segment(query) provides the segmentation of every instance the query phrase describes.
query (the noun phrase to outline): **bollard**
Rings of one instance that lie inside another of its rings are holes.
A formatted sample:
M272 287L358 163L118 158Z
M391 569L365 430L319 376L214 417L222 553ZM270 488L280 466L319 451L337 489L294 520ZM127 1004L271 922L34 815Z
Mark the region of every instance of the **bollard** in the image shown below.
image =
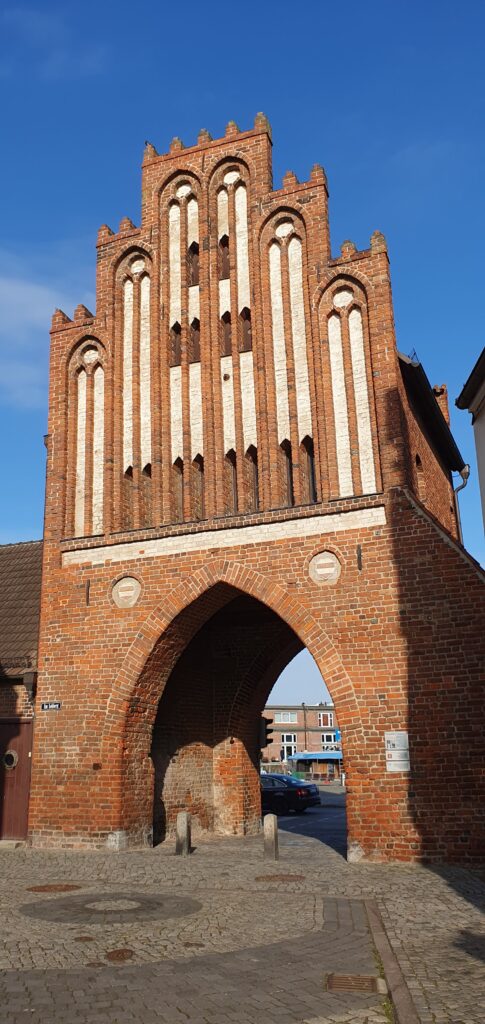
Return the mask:
M191 815L187 812L180 812L177 814L176 827L176 844L175 851L176 855L187 856L191 853Z
M279 860L278 837L278 829L277 816L271 813L264 816L263 820L264 842L264 859Z

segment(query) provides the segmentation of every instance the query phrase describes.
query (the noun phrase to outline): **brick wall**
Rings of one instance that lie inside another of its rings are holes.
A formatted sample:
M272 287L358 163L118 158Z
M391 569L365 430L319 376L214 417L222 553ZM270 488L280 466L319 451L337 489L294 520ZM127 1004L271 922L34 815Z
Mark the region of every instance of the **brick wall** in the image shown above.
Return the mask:
M271 192L271 140L266 120L258 117L253 131L241 133L231 123L222 141L201 135L196 146L184 150L176 139L164 157L148 146L143 166L141 227L124 219L116 236L105 225L99 232L96 318L79 306L72 321L58 310L52 330L44 564L37 700L62 700L60 712L37 718L29 834L34 845L132 846L169 833L178 807L191 807L197 827L237 834L260 827L257 723L276 679L290 659L306 645L321 671L337 709L347 770L349 857L374 859L475 858L481 842L478 815L480 744L475 728L482 648L481 582L477 568L435 520L451 530L449 478L424 447L403 392L395 346L388 260L384 238L377 232L364 252L345 242L337 260L330 255L325 175L317 166L303 185L289 172L280 190ZM257 434L257 509L254 472L247 472L251 387L241 386L240 264L236 187L246 189L254 403ZM186 184L198 205L201 400L197 425L191 404L189 293L187 253ZM147 321L130 314L124 285L140 305L140 274L150 276L150 419L143 387ZM409 730L412 774L386 772L384 732L391 729ZM219 281L218 192L227 187L230 284ZM334 553L341 571L334 583L312 578L309 563L321 551ZM221 356L221 294L235 315L231 356ZM174 377L171 314L175 290L180 288L181 356ZM434 519L412 498L418 487L413 466L417 443L429 485L419 499L434 512ZM169 224L172 204L180 202L180 260L174 259ZM203 424L203 521L200 485L190 468ZM310 495L308 451L301 436L311 422L316 494ZM103 418L93 382L97 367L104 372ZM116 587L123 579L135 602L119 606ZM277 244L281 274L270 276L270 250ZM227 436L236 451L234 473L228 483ZM183 469L177 502L173 476L179 450ZM147 423L150 427L151 463L144 465ZM240 186L224 183L234 171ZM102 528L97 522L102 492ZM232 382L231 401L223 388Z

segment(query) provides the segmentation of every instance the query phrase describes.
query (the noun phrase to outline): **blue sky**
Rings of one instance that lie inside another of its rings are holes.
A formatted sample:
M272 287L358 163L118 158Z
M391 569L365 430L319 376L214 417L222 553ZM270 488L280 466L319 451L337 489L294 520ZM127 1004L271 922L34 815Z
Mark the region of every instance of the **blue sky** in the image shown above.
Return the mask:
M165 152L173 135L192 145L201 126L220 137L229 118L247 130L259 109L267 113L273 127L275 187L289 168L305 181L314 162L323 163L329 179L331 236L334 254L347 237L364 249L376 227L385 233L390 251L398 346L407 354L415 349L432 382L449 384L454 434L473 475L461 501L465 543L479 560L484 554L473 438L468 416L452 405L484 344L482 321L485 220L483 196L485 78L483 55L485 4L478 2L358 2L256 3L186 2L182 4L107 2L11 4L0 9L1 211L0 262L0 408L2 492L0 507L0 544L42 535L49 318L55 305L70 313L79 301L94 309L95 236L104 221L115 229L125 214L139 223L141 158L145 138Z

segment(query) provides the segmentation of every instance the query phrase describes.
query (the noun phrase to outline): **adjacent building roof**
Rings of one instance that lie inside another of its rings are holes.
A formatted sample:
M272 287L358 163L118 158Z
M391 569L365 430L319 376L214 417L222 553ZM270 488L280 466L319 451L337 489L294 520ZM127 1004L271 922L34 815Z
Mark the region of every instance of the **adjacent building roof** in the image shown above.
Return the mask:
M478 411L478 406L483 398L483 391L485 383L485 347L484 347L463 388L455 403L458 408L462 409L466 409L476 415Z
M40 598L42 555L42 540L0 546L0 678L21 677L26 670L36 670L40 609Z
M398 353L401 371L409 403L428 441L446 469L450 472L459 472L464 468L465 463L453 437L449 426L441 410L434 392L422 365L419 361Z

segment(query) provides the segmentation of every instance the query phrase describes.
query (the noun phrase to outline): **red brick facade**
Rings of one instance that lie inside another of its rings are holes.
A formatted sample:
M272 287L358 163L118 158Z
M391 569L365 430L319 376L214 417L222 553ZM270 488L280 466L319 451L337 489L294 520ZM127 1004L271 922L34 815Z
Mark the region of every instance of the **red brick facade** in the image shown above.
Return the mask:
M345 242L340 258L331 259L325 174L317 165L306 184L287 173L281 191L271 192L271 140L267 121L258 114L254 130L242 133L231 123L221 141L201 133L197 145L185 150L176 139L164 157L148 145L143 166L141 227L123 219L117 234L104 227L99 231L96 316L79 306L72 321L57 310L52 327L47 489L38 700L60 700L61 711L36 715L29 837L34 845L121 846L164 838L180 808L191 810L195 826L235 834L259 828L258 723L272 686L287 662L306 645L321 671L337 709L347 770L349 857L370 859L475 858L479 851L480 733L475 731L483 664L482 582L479 571L457 542L450 468L425 424L409 406L395 345L388 258L384 238L377 232L364 252ZM386 772L384 731L409 731L411 772ZM336 572L329 583L322 576L321 552ZM422 461L426 490L417 485L416 453Z

